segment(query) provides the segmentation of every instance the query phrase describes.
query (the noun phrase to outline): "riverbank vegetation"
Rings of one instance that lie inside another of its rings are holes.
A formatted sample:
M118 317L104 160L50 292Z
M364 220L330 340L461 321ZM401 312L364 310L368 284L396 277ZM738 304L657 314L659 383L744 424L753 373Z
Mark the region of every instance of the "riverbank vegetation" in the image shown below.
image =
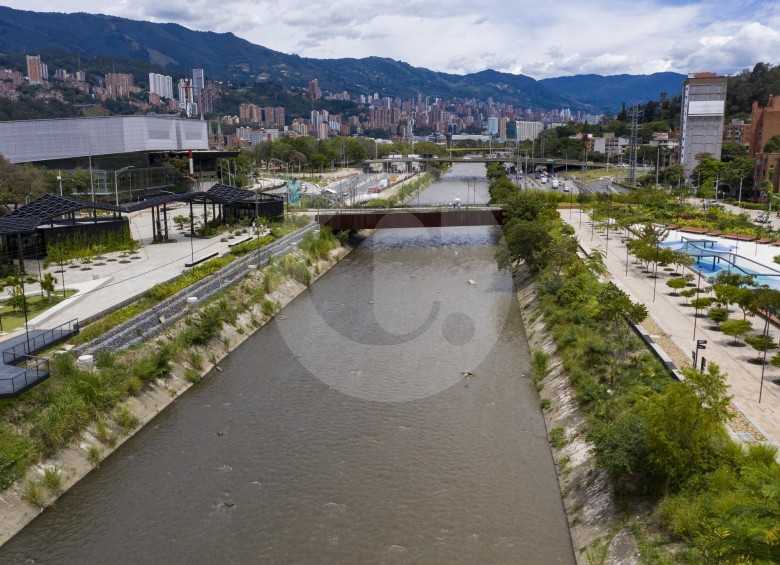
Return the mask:
M732 440L726 432L730 400L722 371L712 362L703 373L683 367L684 380L676 381L631 332L629 322L642 322L648 311L610 283L598 279L606 272L599 252L580 259L573 231L562 222L556 210L561 194L537 191L520 191L498 171L491 182L491 199L505 209L504 235L497 253L498 264L510 269L523 262L534 274L538 308L555 343L562 365L589 425L586 435L598 468L610 478L618 505L626 517L623 524L633 534L644 563L780 563L780 468L775 460L775 449L762 443L745 446ZM648 196L647 208L632 200L623 207L633 217L656 218L659 213L674 214L677 209L661 206L661 198ZM544 385L541 357L533 356L533 379ZM556 443L566 436L567 430L557 432ZM597 222L600 203L593 202Z
M138 394L149 383L165 383L175 359L184 367L184 372L198 373L198 379L186 375L189 381L198 380L207 358L213 366L218 361L213 351L224 348L221 341L225 325L233 326L239 334L250 333L278 311L280 304L274 293L288 279L307 285L331 259L331 254L342 242L327 229L305 235L297 251L272 261L262 271L246 278L229 290L220 293L208 303L189 315L161 338L117 355L107 351L96 353L95 368L91 371L80 368L72 354L60 351L51 355L51 378L25 393L20 398L0 401L0 489L5 489L23 476L29 467L68 445L88 427L94 428L93 435L106 446L115 445L117 437L136 427L139 423L120 402L132 395ZM34 482L24 488L29 491L28 501L40 501L41 486L54 484L53 479L40 484ZM177 290L178 284L150 292L149 305ZM246 253L254 248L248 244ZM99 462L99 452L94 463Z

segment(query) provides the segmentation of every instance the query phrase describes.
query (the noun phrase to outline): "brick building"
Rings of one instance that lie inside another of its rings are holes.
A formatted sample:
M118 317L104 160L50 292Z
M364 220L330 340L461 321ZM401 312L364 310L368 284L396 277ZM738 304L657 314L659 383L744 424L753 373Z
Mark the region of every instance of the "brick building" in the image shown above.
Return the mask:
M777 97L770 95L766 106L760 108L758 102L754 102L752 108L752 129L749 148L751 153L754 157L763 152L764 147L771 137L775 135L780 135L780 102Z

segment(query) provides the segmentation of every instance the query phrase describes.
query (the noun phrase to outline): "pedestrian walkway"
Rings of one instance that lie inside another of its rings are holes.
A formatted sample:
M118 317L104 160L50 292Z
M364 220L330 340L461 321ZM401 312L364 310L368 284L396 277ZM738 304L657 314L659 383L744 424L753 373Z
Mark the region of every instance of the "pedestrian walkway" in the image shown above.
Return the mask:
M690 354L696 347L696 340L707 340L706 350L699 350L699 357L704 356L708 362L715 362L727 376L734 405L756 429L776 446L780 440L780 387L772 381L780 382L780 369L769 365L764 367L763 391L761 385L762 366L747 362L757 354L751 346L737 347L727 345L733 339L712 328L713 324L707 317L695 317L693 308L685 305L682 297L669 295L671 290L665 283L672 276L660 269L657 280L643 270L644 266L635 263L618 233L611 231L608 237L594 229L587 214L576 209L561 212L562 219L573 227L582 248L588 253L597 248L606 252L605 262L613 282L633 299L646 305L650 320L643 325L663 334L653 336L670 357L680 364L686 361L690 367ZM780 254L776 247L769 252L756 243L739 244L740 248L747 246L748 253L754 252L756 259L767 260L768 253ZM749 317L757 334L764 329L764 319ZM770 326L770 334L777 340L780 329Z

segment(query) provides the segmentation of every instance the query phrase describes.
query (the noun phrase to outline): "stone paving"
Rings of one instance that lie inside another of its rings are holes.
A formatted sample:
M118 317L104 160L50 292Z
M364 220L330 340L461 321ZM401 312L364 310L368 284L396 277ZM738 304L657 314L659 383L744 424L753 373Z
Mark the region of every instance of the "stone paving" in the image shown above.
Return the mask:
M672 295L665 283L672 275L659 269L659 279L653 279L629 256L619 234L611 232L607 241L606 234L592 228L588 214L575 209L561 212L562 219L573 227L582 248L588 253L598 248L606 252L605 262L613 282L631 296L632 300L642 302L648 308L649 318L641 324L653 334L653 338L679 366L691 366L691 353L695 347L695 340L707 339L707 349L699 351L707 360L718 364L727 377L737 416L730 426L735 433L747 432L756 440L766 439L777 446L780 439L780 387L773 380L780 382L780 369L769 365L765 366L763 388L759 404L762 366L747 362L757 354L752 347L734 347L729 345L731 338L713 329L711 321L705 317L694 318L694 309L685 305L682 297ZM738 251L752 259L771 266L773 257L780 254L780 248L743 242L738 244ZM749 316L756 334L764 328L764 320ZM770 325L770 335L777 339L780 329ZM734 241L722 240L724 244L736 245ZM741 312L733 312L732 317L741 316ZM751 439L745 435L739 435L745 439Z

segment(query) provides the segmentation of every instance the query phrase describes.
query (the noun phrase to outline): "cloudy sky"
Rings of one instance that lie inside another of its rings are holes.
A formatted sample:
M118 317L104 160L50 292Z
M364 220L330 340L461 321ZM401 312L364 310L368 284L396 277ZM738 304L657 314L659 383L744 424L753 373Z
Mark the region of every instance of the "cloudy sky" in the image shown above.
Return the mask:
M761 62L780 64L780 1L774 0L558 0L549 2L529 0L273 0L0 0L0 5L24 10L99 13L152 22L174 22L192 29L232 33L254 43L281 52L316 58L332 58L378 56L392 58L437 71L462 74L488 69L525 74L538 79L584 73L602 74L712 71L730 75Z

